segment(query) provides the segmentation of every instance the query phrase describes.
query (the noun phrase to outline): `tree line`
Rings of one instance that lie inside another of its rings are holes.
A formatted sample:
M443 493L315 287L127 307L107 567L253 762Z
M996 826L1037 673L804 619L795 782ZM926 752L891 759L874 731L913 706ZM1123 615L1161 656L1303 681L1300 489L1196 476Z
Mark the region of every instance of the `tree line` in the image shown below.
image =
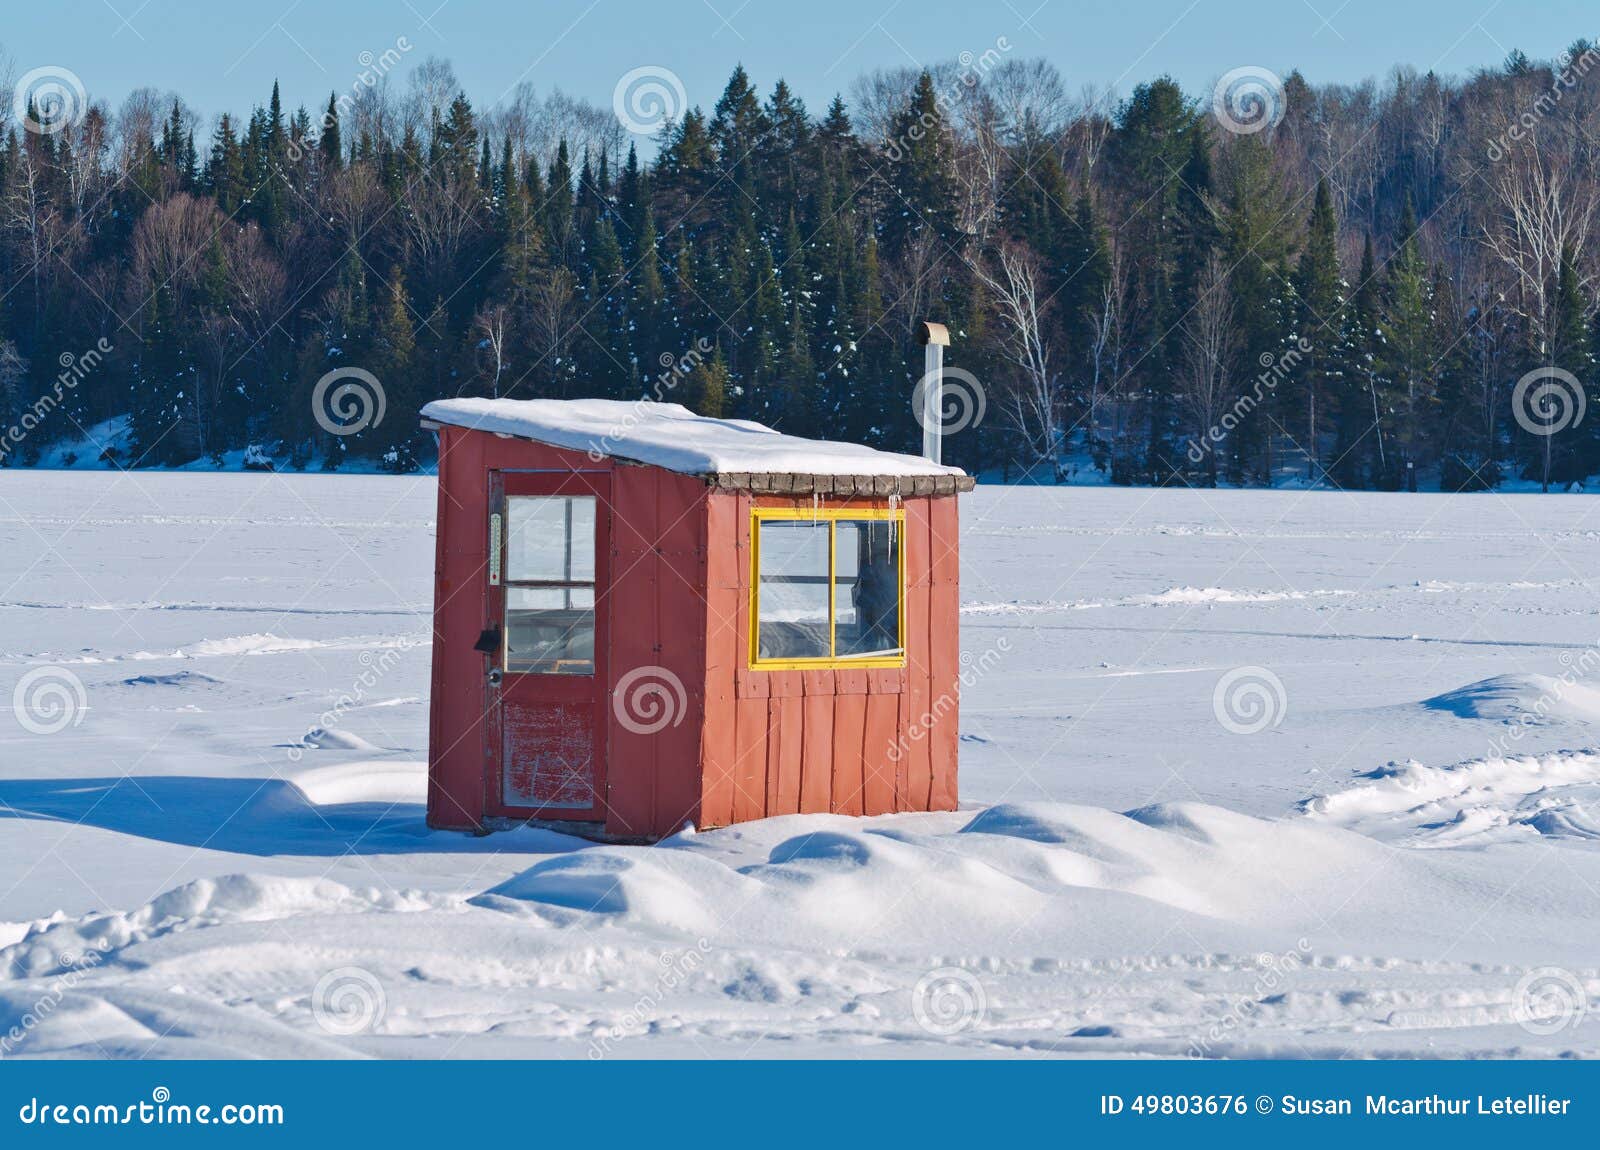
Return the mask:
M1157 77L1125 96L1070 86L1049 63L994 49L975 60L869 73L815 114L780 78L764 93L739 66L712 108L672 107L648 139L631 135L612 109L521 88L489 111L475 110L446 62L426 60L402 87L384 75L310 109L286 110L277 87L243 119L226 113L205 125L180 96L141 89L117 107L28 108L0 145L0 463L25 466L113 418L126 434L88 447L119 466L174 466L245 450L251 465L335 468L358 457L403 472L429 464L417 409L442 396L666 398L707 414L755 419L792 433L919 450L911 396L922 370L917 321L950 326L946 459L1000 478L1063 481L1092 467L1121 484L1251 485L1295 479L1347 488L1477 490L1517 477L1560 486L1600 473L1600 411L1595 411L1599 249L1588 240L1600 194L1600 50L1581 40L1553 61L1520 54L1463 79L1398 69L1381 82L1314 85L1299 74L1240 68L1203 93ZM382 393L354 427L327 418L329 404L358 404L356 369Z

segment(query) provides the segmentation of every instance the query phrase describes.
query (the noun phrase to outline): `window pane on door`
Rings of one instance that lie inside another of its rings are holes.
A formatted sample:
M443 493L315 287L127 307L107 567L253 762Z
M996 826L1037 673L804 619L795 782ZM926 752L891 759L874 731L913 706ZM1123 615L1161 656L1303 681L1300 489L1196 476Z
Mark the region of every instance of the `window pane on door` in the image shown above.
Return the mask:
M893 521L878 520L842 521L837 522L836 552L835 631L836 654L841 657L896 653L903 645L900 633L900 535Z
M507 535L505 545L505 578L509 581L567 582L592 583L594 578L596 499L591 496L513 496L507 498Z
M830 523L826 522L761 520L759 526L759 568L758 639L760 659L823 658L830 656L829 625L829 549Z
M592 586L563 587L507 587L505 595L506 672L592 675L594 671L594 590Z

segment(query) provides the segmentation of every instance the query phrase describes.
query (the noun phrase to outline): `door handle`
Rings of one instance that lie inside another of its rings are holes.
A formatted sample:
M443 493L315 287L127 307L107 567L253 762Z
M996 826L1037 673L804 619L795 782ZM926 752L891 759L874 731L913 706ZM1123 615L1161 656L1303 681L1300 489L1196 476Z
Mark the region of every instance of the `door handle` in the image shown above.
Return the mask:
M490 670L487 675L487 681L492 686L498 686L502 681L503 677L503 673L501 669L497 667Z

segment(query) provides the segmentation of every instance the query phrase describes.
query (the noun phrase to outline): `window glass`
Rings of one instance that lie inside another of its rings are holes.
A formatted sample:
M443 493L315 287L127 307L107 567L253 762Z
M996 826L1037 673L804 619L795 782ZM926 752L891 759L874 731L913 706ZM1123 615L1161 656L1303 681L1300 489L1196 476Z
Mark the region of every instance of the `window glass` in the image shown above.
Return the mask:
M899 621L900 573L899 551L900 541L896 523L886 520L841 520L836 523L835 652L840 657L895 654L900 650Z
M592 675L594 671L594 588L590 586L507 586L506 591L506 671L527 673Z
M761 659L827 658L830 654L829 623L829 551L830 525L828 521L759 520L758 652Z
M507 499L508 530L505 546L505 578L509 581L566 582L592 583L594 578L595 544L595 499L591 496L564 496L552 497L514 496Z
M592 496L509 496L506 501L506 535L504 543L504 595L505 671L516 673L594 675L595 541L596 499Z

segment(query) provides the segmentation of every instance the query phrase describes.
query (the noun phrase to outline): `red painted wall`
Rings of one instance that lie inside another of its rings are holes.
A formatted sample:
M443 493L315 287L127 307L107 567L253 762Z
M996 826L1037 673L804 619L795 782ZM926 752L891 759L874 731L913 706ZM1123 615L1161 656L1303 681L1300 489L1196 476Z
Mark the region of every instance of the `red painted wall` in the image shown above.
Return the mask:
M488 794L485 709L488 657L472 648L482 630L498 625L489 617L487 587L489 473L494 469L602 472L609 480L610 586L597 588L597 610L611 613L608 682L599 685L612 704L617 680L633 668L659 668L662 674L640 682L665 681L674 717L656 733L646 735L628 727L618 706L608 706L594 753L606 756L606 834L622 837L659 837L698 817L698 770L703 678L705 523L706 484L655 468L629 466L531 442L448 426L440 428L428 810L429 826L468 830L482 828ZM684 685L681 705L668 675Z

